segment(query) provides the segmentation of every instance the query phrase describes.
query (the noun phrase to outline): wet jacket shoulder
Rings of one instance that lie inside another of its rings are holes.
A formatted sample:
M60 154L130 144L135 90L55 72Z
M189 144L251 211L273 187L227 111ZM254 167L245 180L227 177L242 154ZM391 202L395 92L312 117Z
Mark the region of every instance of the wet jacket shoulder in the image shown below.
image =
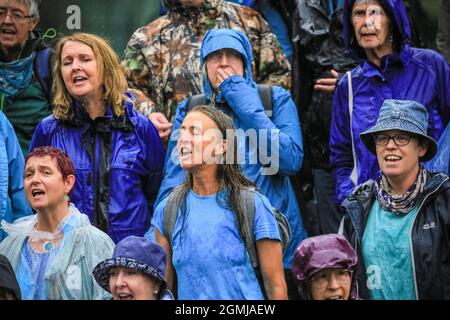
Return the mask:
M450 299L450 280L447 276L450 272L450 181L447 175L440 173L430 173L419 205L419 209L411 231L412 253L417 286L416 291L420 300L427 299ZM342 205L346 212L341 230L354 247L359 259L358 274L359 291L362 298L369 298L369 292L365 284L367 279L361 251L361 241L370 210L375 200L375 185L373 180L357 187Z
M189 96L202 92L202 78L203 74L200 65L200 48L203 37L207 30L214 28L230 28L245 31L250 40L254 54L254 75L258 82L285 86L290 88L290 66L269 26L257 12L249 8L217 0L205 0L203 5L199 8L188 8L183 6L176 0L166 0L165 4L169 10L169 13L146 26L137 30L132 36L127 45L122 65L124 69L131 88L139 90L132 93L137 96L137 107L139 111L146 115L156 110L164 113L167 117L172 118L175 114L176 108L181 101Z
M13 128L11 124L2 112L0 112L0 221L12 222L17 219L31 214L32 212L26 199L23 182L25 162L20 146ZM5 236L4 231L0 229L0 242Z

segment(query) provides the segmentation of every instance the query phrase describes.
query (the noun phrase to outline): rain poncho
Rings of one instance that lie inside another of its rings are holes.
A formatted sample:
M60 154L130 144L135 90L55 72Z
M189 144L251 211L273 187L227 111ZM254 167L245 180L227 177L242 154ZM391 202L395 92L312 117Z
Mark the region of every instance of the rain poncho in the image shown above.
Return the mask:
M85 300L106 299L110 298L110 294L105 291L95 282L92 271L99 262L111 257L114 249L114 242L104 233L91 225L87 216L80 213L76 207L71 205L69 209L69 213L63 220L55 233L62 232L63 239L58 248L53 249L50 253L41 259L48 259L46 265L38 267L36 271L44 272L41 276L45 277L45 285L39 287L35 286L38 275L27 273L34 267L21 259L27 255L29 247L29 236L33 239L51 239L52 235L45 232L40 232L33 229L37 221L38 215L29 216L18 220L12 224L2 222L2 227L9 235L0 245L0 253L8 258L16 274L24 299L30 299L34 298L53 300ZM36 252L31 252L32 258L36 258Z

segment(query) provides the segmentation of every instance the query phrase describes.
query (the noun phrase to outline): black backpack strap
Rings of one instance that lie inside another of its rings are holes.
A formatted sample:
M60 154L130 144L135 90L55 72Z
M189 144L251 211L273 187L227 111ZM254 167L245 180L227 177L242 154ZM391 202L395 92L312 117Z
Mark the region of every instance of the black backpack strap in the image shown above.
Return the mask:
M245 243L246 249L249 254L253 268L255 269L259 266L259 262L257 253L256 248L256 244L254 234L254 219L255 215L254 196L254 190L247 188L245 189L241 189L240 193L241 201L245 208L244 215L244 227L246 235Z
M168 197L168 200L164 209L163 226L163 232L169 243L171 245L173 231L178 214L178 210L181 204L181 199L182 193L181 187L183 186L178 186L172 190Z
M52 48L48 47L43 49L36 52L36 56L34 60L34 65L33 65L36 78L37 78L47 98L50 99L52 84L51 60L53 53Z
M272 90L272 86L264 84L258 84L257 87L258 93L262 102L266 115L270 118L272 118L273 111Z
M186 112L187 113L193 109L195 107L201 105L205 105L206 103L206 98L204 94L197 94L199 95L195 95L189 98L187 105Z

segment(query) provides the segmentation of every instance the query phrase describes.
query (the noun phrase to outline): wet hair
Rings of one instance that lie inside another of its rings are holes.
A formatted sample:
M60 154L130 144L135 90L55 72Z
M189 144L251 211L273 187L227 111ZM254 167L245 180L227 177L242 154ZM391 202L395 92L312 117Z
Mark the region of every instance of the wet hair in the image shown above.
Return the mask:
M62 51L65 44L69 41L83 43L91 48L96 59L99 76L104 86L103 98L112 108L115 117L119 117L125 113L124 104L128 99L125 94L127 90L127 82L118 57L106 40L96 35L85 33L76 33L61 38L56 45L55 50L55 58L53 66L54 82L53 80L54 98L54 109L53 113L56 118L62 120L71 120L74 116L74 112L72 106L73 98L68 91L62 76Z
M56 160L58 170L61 174L64 182L69 175L75 175L73 163L67 153L59 149L53 147L47 146L39 147L32 150L27 156L25 160L25 165L30 158L42 158L48 156L53 160ZM69 197L72 194L73 188L69 193Z
M244 228L244 217L243 204L241 203L240 192L241 188L256 188L256 185L250 180L244 176L237 161L237 145L236 136L234 133L234 128L231 117L230 117L218 109L205 105L201 105L192 109L188 114L196 112L202 113L215 122L221 134L226 140L227 147L224 156L227 160L232 152L232 159L231 163L225 163L218 165L217 178L219 184L219 188L216 199L219 206L230 210L235 214L240 235L245 241L246 235ZM193 188L193 176L192 172L188 171L186 178L181 188L182 197L181 195L182 202L181 207L183 215L183 226L185 221L186 211L186 200L188 191ZM226 197L218 197L221 191L226 191Z

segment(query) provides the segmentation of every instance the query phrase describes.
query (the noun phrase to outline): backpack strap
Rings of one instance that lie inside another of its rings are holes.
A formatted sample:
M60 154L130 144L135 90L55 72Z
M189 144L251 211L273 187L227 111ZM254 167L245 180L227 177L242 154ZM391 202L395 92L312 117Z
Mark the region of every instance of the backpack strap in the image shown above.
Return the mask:
M273 113L272 92L272 86L265 84L258 84L257 87L258 93L262 102L266 115L270 118L272 118Z
M173 231L178 214L178 212L181 202L181 198L182 194L181 189L182 186L178 186L172 190L168 197L168 200L164 209L163 226L163 232L165 236L171 245Z
M198 94L189 98L189 100L187 106L186 113L187 113L193 109L195 107L201 105L205 105L206 103L206 98L204 94Z
M272 94L272 86L264 84L258 84L257 87L258 93L262 102L266 115L270 118L272 118L273 111ZM193 96L189 98L187 106L186 113L190 111L195 107L199 105L203 105L207 102L204 94L199 94Z
M254 219L255 215L254 196L254 192L251 188L247 188L240 191L241 202L244 206L245 210L244 215L244 227L246 235L245 243L246 249L249 254L253 268L255 269L259 266L259 262L257 253L256 248L256 244L254 234Z
M34 65L33 65L36 78L37 78L47 98L50 99L50 95L52 86L51 59L53 54L53 50L49 47L48 47L41 50L37 51L36 56L34 60Z

